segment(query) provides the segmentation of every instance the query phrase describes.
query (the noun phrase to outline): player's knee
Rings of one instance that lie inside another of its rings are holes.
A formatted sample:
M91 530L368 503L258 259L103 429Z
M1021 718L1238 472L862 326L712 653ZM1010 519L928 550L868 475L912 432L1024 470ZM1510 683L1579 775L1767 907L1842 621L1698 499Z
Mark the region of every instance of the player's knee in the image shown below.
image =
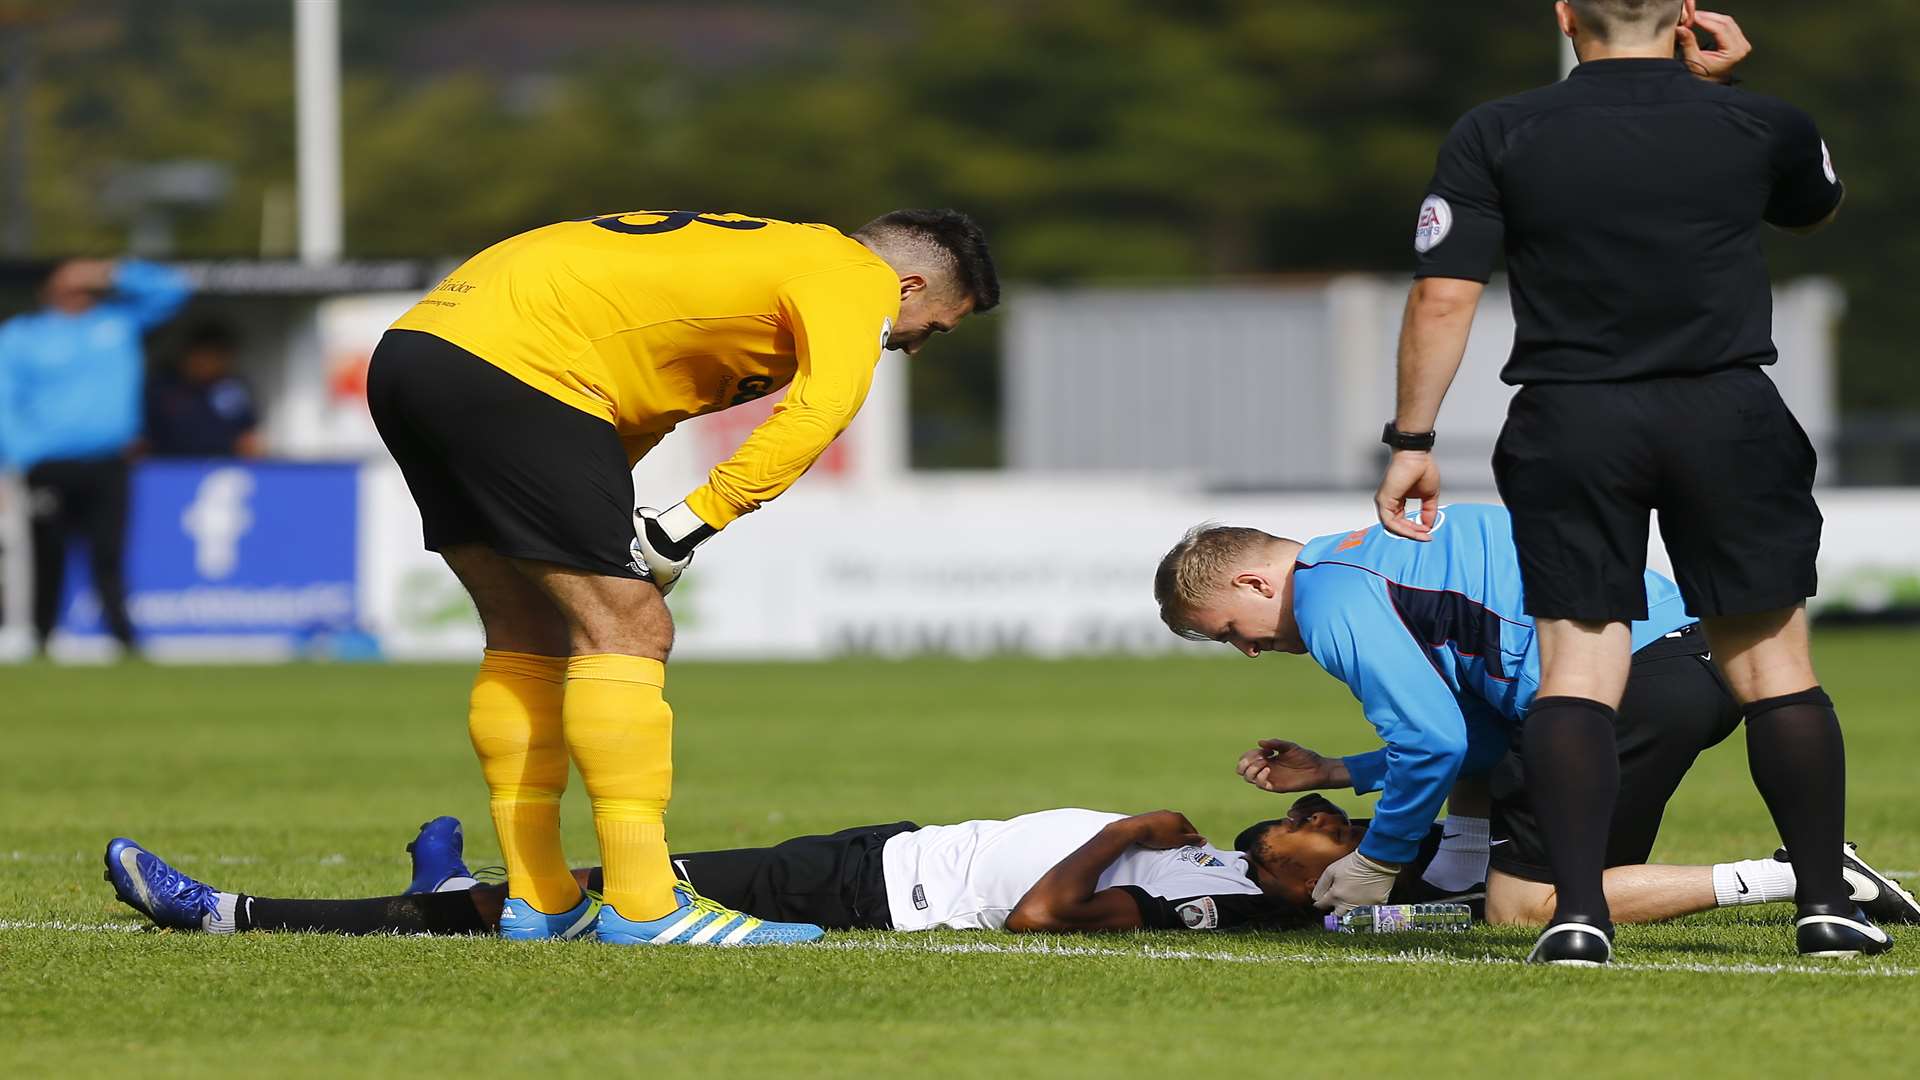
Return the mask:
M1818 684L1812 661L1803 608L1797 607L1749 615L1708 617L1702 620L1716 661L1737 698L1744 703L1791 694Z

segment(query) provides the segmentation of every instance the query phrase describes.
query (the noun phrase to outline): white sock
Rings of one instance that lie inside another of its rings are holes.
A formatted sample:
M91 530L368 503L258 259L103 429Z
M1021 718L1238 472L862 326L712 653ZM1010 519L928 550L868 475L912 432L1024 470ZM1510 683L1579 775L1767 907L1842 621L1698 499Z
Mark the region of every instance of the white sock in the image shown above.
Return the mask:
M1797 883L1791 864L1769 858L1717 864L1712 867L1714 889L1717 905L1723 907L1789 901L1795 899Z
M238 896L232 893L220 892L215 894L215 909L202 917L202 930L209 933L234 933L237 928L235 913Z
M1444 892L1459 892L1484 883L1488 876L1490 824L1487 818L1450 815L1442 823L1443 838L1434 857L1422 876L1423 880Z
M436 893L467 891L478 885L477 879L470 876L453 876L442 882L431 891Z

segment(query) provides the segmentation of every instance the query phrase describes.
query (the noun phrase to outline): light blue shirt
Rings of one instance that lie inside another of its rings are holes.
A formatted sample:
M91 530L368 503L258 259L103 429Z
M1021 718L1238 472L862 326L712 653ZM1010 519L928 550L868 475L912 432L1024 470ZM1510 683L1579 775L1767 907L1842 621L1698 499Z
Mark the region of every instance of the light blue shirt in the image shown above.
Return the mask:
M1508 726L1519 721L1538 691L1540 666L1533 619L1525 613L1519 567L1508 512L1500 506L1462 504L1447 507L1429 542L1402 540L1379 526L1313 539L1300 552L1292 581L1293 612L1307 650L1321 667L1348 685L1386 747L1345 759L1357 793L1383 792L1360 851L1377 861L1411 862L1459 774L1483 774L1506 753ZM1646 575L1649 619L1631 624L1635 650L1693 621L1672 581L1650 571Z
M23 471L42 461L103 456L120 452L141 433L145 360L141 336L174 315L190 295L189 283L179 272L154 264L129 260L118 264L113 283L114 291L86 311L74 315L46 309L0 323L0 463Z

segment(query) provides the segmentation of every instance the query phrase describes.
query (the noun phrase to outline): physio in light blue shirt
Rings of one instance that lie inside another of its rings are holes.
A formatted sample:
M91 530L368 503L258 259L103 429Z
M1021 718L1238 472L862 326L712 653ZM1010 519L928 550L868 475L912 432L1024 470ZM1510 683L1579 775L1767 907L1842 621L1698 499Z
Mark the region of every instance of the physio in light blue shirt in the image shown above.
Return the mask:
M1297 544L1251 529L1213 529L1193 533L1163 561L1156 587L1165 621L1183 636L1225 642L1252 656L1264 652L1305 653L1350 689L1386 748L1342 759L1357 793L1382 792L1359 854L1387 867L1411 862L1458 776L1485 774L1507 751L1506 732L1522 718L1538 690L1540 662L1532 618L1526 615L1509 517L1504 507L1465 504L1446 507L1429 543L1396 538L1378 524ZM1635 650L1693 622L1671 580L1646 573L1649 619L1631 624ZM1215 564L1212 582L1192 582L1194 568Z
M171 317L189 297L189 282L177 271L142 261L71 260L56 267L43 291L44 308L0 323L0 463L23 472L45 461L97 458L121 453L141 432L145 363L142 336Z

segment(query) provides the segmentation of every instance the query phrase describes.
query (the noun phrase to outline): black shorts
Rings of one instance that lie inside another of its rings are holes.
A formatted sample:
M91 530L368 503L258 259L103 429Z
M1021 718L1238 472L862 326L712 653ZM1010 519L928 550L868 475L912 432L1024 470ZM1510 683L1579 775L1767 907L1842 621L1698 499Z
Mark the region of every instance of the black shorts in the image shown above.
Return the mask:
M1645 864L1651 852L1668 802L1698 755L1726 738L1741 724L1742 710L1707 653L1706 638L1695 625L1680 636L1655 641L1636 652L1615 728L1621 778L1606 856L1606 867ZM1529 881L1552 882L1544 836L1528 796L1520 736L1514 737L1511 751L1492 772L1491 868Z
M1814 594L1822 518L1811 494L1817 455L1768 377L1758 368L1742 367L1708 374L1613 383L1533 384L1515 395L1492 461L1499 489L1511 516L1530 616L1628 622L1646 617L1644 574L1650 512L1658 510L1661 530L1685 602L1696 616L1748 614L1791 606Z
M888 838L920 828L914 822L902 821L889 824L857 827L830 834L798 837L769 847L672 854L675 872L703 895L723 905L766 920L812 923L831 930L891 930L892 922L883 867L883 849ZM601 889L599 870L591 874L588 888Z
M630 564L635 499L627 455L614 426L539 391L471 353L431 334L389 329L373 352L368 373L368 404L377 429L402 472L422 516L425 548L435 551L476 542L506 556L552 563L605 576L640 577Z

